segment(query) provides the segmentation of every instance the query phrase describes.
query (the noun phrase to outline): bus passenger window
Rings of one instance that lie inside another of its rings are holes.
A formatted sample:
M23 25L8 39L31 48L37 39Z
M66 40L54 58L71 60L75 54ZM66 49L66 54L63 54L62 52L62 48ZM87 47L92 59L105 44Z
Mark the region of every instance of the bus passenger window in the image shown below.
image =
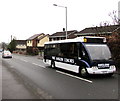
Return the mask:
M60 51L59 55L62 56L67 57L67 44L60 44Z
M68 57L73 58L77 58L78 54L77 49L77 45L74 43L70 43L68 47Z

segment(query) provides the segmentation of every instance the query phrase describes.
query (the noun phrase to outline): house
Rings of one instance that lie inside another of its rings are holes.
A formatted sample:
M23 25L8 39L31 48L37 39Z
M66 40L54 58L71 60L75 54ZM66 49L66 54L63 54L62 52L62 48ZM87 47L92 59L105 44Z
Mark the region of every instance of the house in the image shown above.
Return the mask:
M43 50L44 46L44 43L49 41L49 35L47 34L48 35L44 35L42 36L37 38L37 47L39 50Z
M111 26L106 26L96 27L92 27L86 28L82 30L75 34L77 37L82 36L97 36L108 37L114 32L118 31L120 27L120 25L109 25Z
M27 39L27 47L37 47L37 41L38 37L41 37L45 35L46 34L42 33L40 34L36 34L32 36Z
M36 49L43 50L44 46L44 43L49 41L49 35L48 34L46 35L43 33L39 33L41 34L36 34L27 39L27 43L26 41L27 45L27 50L30 49Z
M26 40L15 40L16 44L16 50L21 50L22 51L26 50Z
M49 40L51 41L62 40L66 39L66 32L64 31L60 32L57 32L49 36ZM76 38L75 33L77 33L77 30L70 30L72 31L67 31L67 38L70 39L75 38L75 36Z

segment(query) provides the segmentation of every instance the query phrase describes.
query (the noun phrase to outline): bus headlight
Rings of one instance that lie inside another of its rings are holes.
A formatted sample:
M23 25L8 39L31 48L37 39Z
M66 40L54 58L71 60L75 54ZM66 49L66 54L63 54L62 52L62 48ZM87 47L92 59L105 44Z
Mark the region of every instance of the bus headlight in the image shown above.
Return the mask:
M98 67L97 66L93 66L92 69L94 70L98 70Z
M111 65L110 68L112 70L116 68L115 65Z

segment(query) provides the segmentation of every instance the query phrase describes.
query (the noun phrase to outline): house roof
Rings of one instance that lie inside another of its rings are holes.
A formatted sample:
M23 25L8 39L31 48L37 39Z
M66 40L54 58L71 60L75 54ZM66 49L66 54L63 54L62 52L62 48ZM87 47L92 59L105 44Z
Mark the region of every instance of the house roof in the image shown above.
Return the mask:
M114 30L113 32L116 32L120 34L120 24L119 27Z
M50 38L57 37L66 37L66 32L64 31L60 32L57 32L51 35L50 34ZM76 32L78 31L76 30L70 30L72 31L67 31L67 35L68 33L67 37L68 36L70 35L75 33Z
M94 27L86 28L77 33L76 35L80 35L91 34L97 34L101 33L99 34L106 33L111 33L116 30L120 27L120 25L110 25L112 26L108 26Z
M47 35L44 35L37 39L38 40L40 40L47 36L49 36L49 34L45 34Z
M39 36L43 34L44 36L44 33L40 33L42 34L35 34L27 39L27 40L31 40L35 39Z

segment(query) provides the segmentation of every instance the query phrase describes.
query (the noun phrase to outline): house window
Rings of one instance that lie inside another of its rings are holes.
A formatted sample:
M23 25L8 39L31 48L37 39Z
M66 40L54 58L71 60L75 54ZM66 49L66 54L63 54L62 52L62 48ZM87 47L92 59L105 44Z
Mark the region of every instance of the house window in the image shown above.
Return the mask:
M53 41L55 41L55 38L53 38Z
M40 43L39 39L38 41L37 39L37 43Z
M57 40L59 40L59 37L57 37Z
M51 41L52 41L51 37L50 40Z

